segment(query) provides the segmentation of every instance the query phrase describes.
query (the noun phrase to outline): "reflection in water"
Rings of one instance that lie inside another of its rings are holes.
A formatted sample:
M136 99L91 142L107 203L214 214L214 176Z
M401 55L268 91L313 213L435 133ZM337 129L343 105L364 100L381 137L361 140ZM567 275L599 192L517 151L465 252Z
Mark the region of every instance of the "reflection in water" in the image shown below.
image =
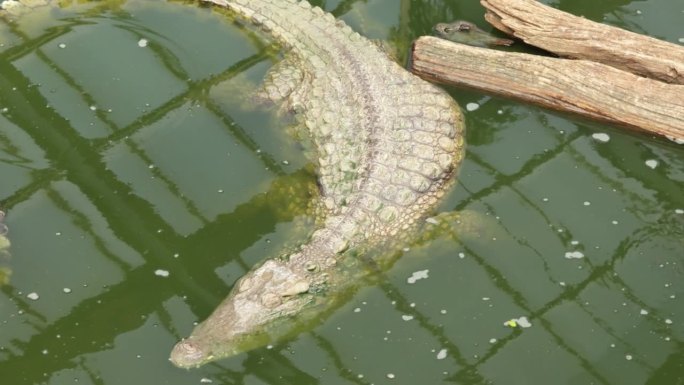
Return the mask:
M13 282L0 288L0 374L7 383L61 383L79 379L79 383L187 383L206 376L216 383L382 383L392 373L394 383L678 383L684 375L680 364L684 350L683 307L684 163L680 146L626 134L598 125L581 124L536 110L490 100L468 116L470 148L455 190L443 209L477 211L486 218L484 229L467 238L461 232L430 232L402 253L406 255L375 284L361 291L319 328L292 341L221 362L191 374L175 370L165 360L172 344L215 306L239 277L260 259L305 236L308 228L300 229L315 193L315 181L297 144L287 141L271 115L247 112L225 102L218 89L228 89L238 75L257 80L271 63L272 47L252 31L192 6L131 1L112 13L98 3L83 10L88 16L65 13L45 27L1 22L0 71L0 205L11 213ZM432 2L401 4L395 42L407 47L406 36L427 31L463 3ZM111 50L126 47L129 63L90 62L74 54L84 48ZM523 330L503 327L503 321L528 316L533 327ZM149 93L130 80L150 75L160 83ZM339 15L362 2L334 2ZM590 139L596 129L611 135L607 144ZM430 277L410 284L406 278L425 269ZM565 259L565 252L582 252L582 259ZM481 97L458 91L462 102ZM651 158L660 162L655 171L644 164ZM140 99L126 108L127 92ZM137 45L141 37L151 42L145 49ZM165 278L154 274L158 269L171 273ZM35 301L26 296L34 292L41 296ZM92 44L94 35L107 43Z
M0 210L0 277L0 286L8 284L11 273L10 268L6 264L10 256L9 251L11 244L8 238L7 234L9 230L7 226L4 222L5 212Z

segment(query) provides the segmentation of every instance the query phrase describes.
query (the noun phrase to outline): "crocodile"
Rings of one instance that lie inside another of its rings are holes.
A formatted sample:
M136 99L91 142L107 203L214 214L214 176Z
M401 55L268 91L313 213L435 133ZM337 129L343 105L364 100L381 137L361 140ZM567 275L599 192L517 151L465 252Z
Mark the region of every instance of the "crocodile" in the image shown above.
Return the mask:
M304 127L315 150L321 209L325 216L309 238L291 250L255 266L241 278L213 313L172 349L170 361L178 367L190 368L252 349L297 332L301 326L335 306L335 298L374 269L364 256L369 250L406 237L446 193L464 155L464 125L460 108L444 90L413 75L396 63L376 44L358 34L342 21L305 1L285 0L207 0L217 6L228 9L233 15L252 23L275 39L285 52L284 58L267 74L260 94L295 114L297 122Z
M319 192L317 227L307 239L288 251L255 266L241 278L213 313L173 348L169 360L178 367L190 368L265 345L282 337L295 334L339 305L341 297L397 258L397 252L373 252L405 241L446 193L464 156L464 124L460 108L444 90L413 75L396 63L381 47L355 32L342 21L305 1L289 0L203 0L253 24L273 37L283 49L285 57L270 70L257 96L280 106L281 110L294 113L297 123L307 134L315 153ZM51 0L7 0L0 5L9 15L19 15Z

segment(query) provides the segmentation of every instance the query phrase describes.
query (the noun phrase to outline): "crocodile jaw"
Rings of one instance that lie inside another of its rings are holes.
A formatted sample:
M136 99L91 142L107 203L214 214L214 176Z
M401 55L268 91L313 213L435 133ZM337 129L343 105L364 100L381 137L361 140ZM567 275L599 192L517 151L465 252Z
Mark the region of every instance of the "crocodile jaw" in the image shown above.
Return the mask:
M198 325L190 336L176 344L169 359L175 365L182 368L198 367L211 361L232 356L267 344L280 338L294 333L305 320L300 317L317 302L314 294L309 293L309 277L303 277L282 260L268 260L264 264L245 275L236 285L230 294L205 321Z

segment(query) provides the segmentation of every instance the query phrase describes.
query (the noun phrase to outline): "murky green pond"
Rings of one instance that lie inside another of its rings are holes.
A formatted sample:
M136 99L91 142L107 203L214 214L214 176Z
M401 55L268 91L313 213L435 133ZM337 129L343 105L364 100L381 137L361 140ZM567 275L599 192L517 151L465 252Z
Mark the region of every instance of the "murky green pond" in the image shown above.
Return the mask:
M466 113L468 153L460 172L459 183L439 209L470 211L480 218L477 233L455 239L443 237L409 249L376 285L361 290L325 322L296 338L189 371L174 368L166 359L172 346L212 310L251 265L307 234L309 189L315 180L299 143L288 134L287 122L250 103L249 91L274 62L278 52L254 30L193 4L141 1L103 1L60 10L39 10L15 22L0 21L0 209L6 211L10 253L0 253L0 265L13 271L9 283L0 288L0 383L5 384L300 384L684 384L684 146L466 91L450 90L460 104L480 107ZM478 1L345 0L316 2L368 37L390 41L404 56L413 37L428 33L434 23L461 18L483 23ZM680 0L552 1L552 6L674 42L684 38L684 5ZM513 328L503 323L520 317L524 318Z

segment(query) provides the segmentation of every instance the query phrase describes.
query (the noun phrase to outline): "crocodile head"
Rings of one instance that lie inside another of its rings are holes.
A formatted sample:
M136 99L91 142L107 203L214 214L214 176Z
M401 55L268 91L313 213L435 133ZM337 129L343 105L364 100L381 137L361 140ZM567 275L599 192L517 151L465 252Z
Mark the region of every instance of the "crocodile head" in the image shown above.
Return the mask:
M437 37L456 42L473 46L483 47L492 46L509 46L514 43L510 39L498 38L489 34L478 27L474 24L467 21L460 20L450 23L439 23L432 28Z
M316 295L310 292L310 281L303 275L293 270L285 260L275 259L268 261L245 275L235 286L229 295L204 322L198 325L189 337L177 343L171 354L170 359L174 365L184 368L197 367L214 360L227 357L265 345L274 340L294 333L303 320L292 318L316 303Z

